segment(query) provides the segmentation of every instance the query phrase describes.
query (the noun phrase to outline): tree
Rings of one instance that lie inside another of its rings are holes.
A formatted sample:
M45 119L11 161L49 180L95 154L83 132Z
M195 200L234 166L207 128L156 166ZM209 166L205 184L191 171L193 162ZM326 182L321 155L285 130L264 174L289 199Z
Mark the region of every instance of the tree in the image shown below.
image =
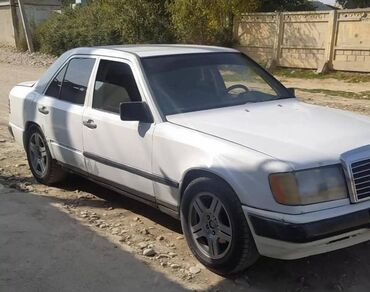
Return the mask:
M363 8L370 7L370 0L337 0L337 3L341 5L344 8L348 9L359 8Z
M62 7L68 7L72 4L76 2L73 0L61 0Z
M80 6L73 9L68 7L64 8L61 13L55 13L49 18L37 27L35 33L35 39L37 48L44 52L58 55L71 48L75 47L120 44L149 43L168 43L174 41L170 23L170 18L165 5L165 0L89 0L86 5Z
M295 10L308 10L313 8L310 4L308 0L173 0L169 2L168 7L171 17L174 30L177 37L180 42L203 44L226 45L231 45L232 41L232 34L234 17L244 13L259 11L267 11L271 12L284 10L288 11Z
M123 43L156 43L173 42L174 40L172 33L169 13L166 9L165 0L108 0L107 2L114 7L115 13L111 17L118 19L116 24L121 34L121 39Z
M73 0L62 0L64 5L61 14L56 13L39 26L36 30L35 35L36 46L41 50L48 53L59 54L70 48L81 46L89 46L115 44L152 43L162 43L181 42L201 44L223 45L232 46L234 18L243 13L259 11L306 10L310 8L308 0L88 0L85 5L77 6L74 10L67 5Z
M231 43L232 37L233 22L234 16L244 12L256 11L258 7L258 1L229 0L173 0L168 5L168 9L170 13L173 26L176 36L180 42L204 44L227 45Z

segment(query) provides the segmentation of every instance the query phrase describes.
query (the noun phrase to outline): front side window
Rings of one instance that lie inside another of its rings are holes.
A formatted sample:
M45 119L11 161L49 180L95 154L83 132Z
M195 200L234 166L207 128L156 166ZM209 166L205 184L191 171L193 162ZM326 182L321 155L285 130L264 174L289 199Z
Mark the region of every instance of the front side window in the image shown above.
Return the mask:
M193 54L152 57L143 58L142 63L150 85L159 106L163 113L167 115L238 105L242 104L268 101L291 97L287 89L260 67L243 55L239 53L202 53L200 54Z
M95 59L91 58L75 58L69 61L60 92L59 98L64 101L70 102L76 104L82 105L84 102L89 81L91 74L95 61Z
M141 101L141 97L135 80L131 69L129 65L121 62L106 60L101 60L99 66L94 87L93 104L93 108L115 113L119 113L120 102Z

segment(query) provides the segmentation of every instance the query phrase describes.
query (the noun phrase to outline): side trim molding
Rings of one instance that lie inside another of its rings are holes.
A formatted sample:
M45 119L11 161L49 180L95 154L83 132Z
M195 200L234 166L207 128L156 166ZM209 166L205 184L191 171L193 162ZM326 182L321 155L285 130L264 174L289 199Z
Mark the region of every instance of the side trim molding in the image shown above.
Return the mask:
M130 198L141 202L153 207L157 208L171 216L175 218L175 219L179 219L179 212L178 207L156 199L155 197L149 195L132 189L122 185L94 175L70 165L58 162L61 166L73 173L75 173L83 176L87 179L104 187L112 190L118 193L126 196Z
M54 144L60 147L62 147L68 150L81 153L82 152L74 148L58 142L52 139L51 139L49 140L51 144Z
M140 176L159 183L170 186L170 187L179 188L179 183L175 181L165 177L163 177L156 175L125 165L96 155L88 152L82 152L85 157L106 165L126 171Z

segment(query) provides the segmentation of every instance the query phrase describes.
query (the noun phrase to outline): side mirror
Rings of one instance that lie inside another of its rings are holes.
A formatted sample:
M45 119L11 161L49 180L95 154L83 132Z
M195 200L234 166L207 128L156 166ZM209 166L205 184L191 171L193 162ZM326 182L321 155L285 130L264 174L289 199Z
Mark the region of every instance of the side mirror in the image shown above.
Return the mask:
M295 88L287 88L288 91L292 97L295 97Z
M153 123L153 117L148 106L145 102L141 101L137 101L139 102L124 102L120 104L120 116L121 120L126 121L137 121L145 123Z

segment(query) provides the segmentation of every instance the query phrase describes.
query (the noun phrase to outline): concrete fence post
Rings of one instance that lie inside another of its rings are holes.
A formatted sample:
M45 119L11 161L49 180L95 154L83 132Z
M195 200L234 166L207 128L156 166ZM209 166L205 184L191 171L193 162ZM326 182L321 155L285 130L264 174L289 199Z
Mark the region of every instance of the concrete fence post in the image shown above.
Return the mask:
M323 73L328 71L332 69L332 63L335 40L335 34L337 19L337 12L338 11L334 10L329 12L328 25L328 33L326 41L325 48L324 58L320 64L319 65L317 71L317 73Z
M236 47L249 55L261 64L266 64L267 68L278 66L289 68L297 68L314 69L319 73L331 70L342 70L349 71L370 72L370 8L364 9L351 9L327 11L309 11L270 13L257 13L243 14L242 18L237 19L235 23L234 37L237 43Z
M9 2L11 14L11 18L13 31L14 41L15 46L18 48L18 38L17 21L17 16L16 11L15 0L10 0Z
M21 2L24 0L18 0L18 2L19 10L21 18L24 31L28 49L30 53L34 52L34 49L32 37L30 30L29 23L28 23L26 14L23 3Z
M276 16L275 20L276 26L276 33L274 39L272 51L272 58L270 62L267 66L268 69L271 69L277 66L279 66L279 58L283 32L283 13L279 12L276 12Z

